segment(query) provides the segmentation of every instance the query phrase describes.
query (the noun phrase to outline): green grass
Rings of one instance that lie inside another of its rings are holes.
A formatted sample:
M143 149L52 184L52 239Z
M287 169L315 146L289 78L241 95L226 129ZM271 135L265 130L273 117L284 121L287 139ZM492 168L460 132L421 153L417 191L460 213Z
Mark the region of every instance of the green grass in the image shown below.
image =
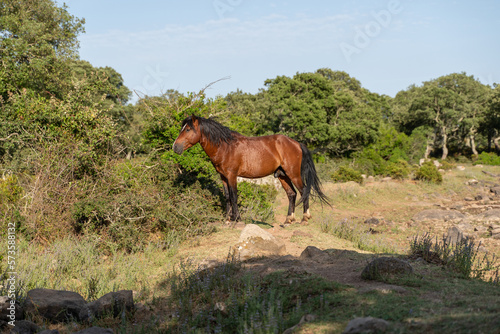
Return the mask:
M380 235L374 235L370 230L369 226L360 222L350 221L346 219L338 222L334 222L324 217L321 223L321 231L352 242L353 246L361 250L377 253L395 253L396 251L390 242Z

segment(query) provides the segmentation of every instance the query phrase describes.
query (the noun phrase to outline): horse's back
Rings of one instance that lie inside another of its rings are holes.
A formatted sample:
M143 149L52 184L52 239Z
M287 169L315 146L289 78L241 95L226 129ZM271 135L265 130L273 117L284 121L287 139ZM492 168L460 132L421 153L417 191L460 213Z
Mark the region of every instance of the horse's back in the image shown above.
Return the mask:
M298 165L300 170L301 157L302 155L300 144L294 140L286 136L279 134L256 137L242 137L239 142L238 147L235 151L235 158L240 161L239 172L239 176L250 177L261 177L269 175L273 173L280 167L289 169L291 165Z

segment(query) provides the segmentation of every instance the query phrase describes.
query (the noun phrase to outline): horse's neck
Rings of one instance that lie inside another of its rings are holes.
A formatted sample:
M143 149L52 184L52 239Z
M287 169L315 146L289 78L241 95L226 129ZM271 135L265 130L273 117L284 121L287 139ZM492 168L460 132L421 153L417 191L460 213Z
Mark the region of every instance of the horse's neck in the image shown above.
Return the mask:
M200 140L200 144L207 155L208 155L212 162L217 162L217 160L221 158L219 152L228 143L222 142L218 145L211 142L204 136L202 134L202 136Z

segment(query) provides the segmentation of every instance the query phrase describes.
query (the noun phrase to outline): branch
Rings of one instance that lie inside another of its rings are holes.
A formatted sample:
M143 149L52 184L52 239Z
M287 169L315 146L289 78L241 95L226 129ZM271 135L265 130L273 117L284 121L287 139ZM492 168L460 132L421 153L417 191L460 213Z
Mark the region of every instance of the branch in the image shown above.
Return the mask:
M5 141L11 137L15 135L19 136L18 135L20 134L17 133L13 133L8 136L4 138L0 138L0 141Z

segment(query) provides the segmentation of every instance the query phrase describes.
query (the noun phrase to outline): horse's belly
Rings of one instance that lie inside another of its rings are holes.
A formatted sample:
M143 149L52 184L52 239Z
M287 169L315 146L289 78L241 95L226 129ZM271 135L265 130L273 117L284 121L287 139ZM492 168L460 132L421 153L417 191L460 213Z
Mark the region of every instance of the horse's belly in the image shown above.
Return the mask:
M265 154L259 155L251 155L247 156L243 159L241 164L239 170L238 176L249 178L258 178L267 176L274 173L280 165L279 161L274 156Z

